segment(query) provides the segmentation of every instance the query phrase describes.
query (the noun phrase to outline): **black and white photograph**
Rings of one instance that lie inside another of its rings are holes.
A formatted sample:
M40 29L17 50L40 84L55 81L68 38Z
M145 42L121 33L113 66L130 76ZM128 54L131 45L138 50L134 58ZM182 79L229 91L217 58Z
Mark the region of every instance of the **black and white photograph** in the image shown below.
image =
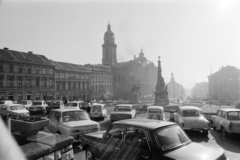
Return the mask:
M0 160L240 160L240 0L235 0L0 0Z

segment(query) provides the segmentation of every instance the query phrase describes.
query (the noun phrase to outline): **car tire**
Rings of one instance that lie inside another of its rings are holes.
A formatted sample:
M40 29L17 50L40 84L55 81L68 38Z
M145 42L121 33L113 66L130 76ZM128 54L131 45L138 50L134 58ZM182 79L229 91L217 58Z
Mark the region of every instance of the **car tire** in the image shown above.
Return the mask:
M228 137L228 133L223 126L221 128L223 138L224 137Z
M208 130L203 130L203 132L204 136L208 136L209 133Z
M59 131L57 131L57 134L61 135L61 132Z
M87 147L85 154L85 159L88 160L94 160L95 158L91 148L89 147Z

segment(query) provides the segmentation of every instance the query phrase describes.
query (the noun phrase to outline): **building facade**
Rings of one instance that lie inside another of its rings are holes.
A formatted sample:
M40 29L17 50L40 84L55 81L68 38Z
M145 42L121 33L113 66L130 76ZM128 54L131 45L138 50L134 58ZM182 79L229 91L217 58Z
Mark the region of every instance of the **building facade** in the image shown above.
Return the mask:
M0 99L18 100L27 99L27 100L52 99L54 95L54 90L55 84L54 86L55 67L51 63L45 56L41 55L34 54L31 52L25 53L27 52L22 52L10 50L7 48L3 48L5 49L0 49Z
M51 62L55 67L55 89L54 98L60 100L65 100L63 99L67 98L70 100L80 100L87 101L91 99L91 95L90 76L90 72L86 68L81 65L74 64L62 62L52 61Z
M223 67L216 72L208 76L209 84L209 96L210 100L217 100L221 102L222 103L231 103L235 101L240 100L240 70L235 67L231 66L225 66L227 67Z
M157 79L157 67L151 62L146 59L142 50L139 54L139 58L134 56L134 59L126 62L117 63L117 53L116 49L117 45L115 43L115 38L114 34L111 30L111 27L109 23L107 26L107 30L104 35L104 43L102 46L102 56L103 56L102 60L102 64L111 66L112 73L113 77L113 99L125 99L129 100L131 96L131 90L134 85L138 87L140 87L140 96L142 99L147 98L154 96L155 87Z
M90 76L91 94L91 100L105 100L112 99L113 91L113 78L111 68L110 66L98 65L87 64L83 66L90 72Z
M170 100L174 100L179 99L183 100L185 96L185 89L184 91L183 86L176 82L174 78L174 74L172 72L171 74L171 79L169 83L167 84L168 92L168 97Z

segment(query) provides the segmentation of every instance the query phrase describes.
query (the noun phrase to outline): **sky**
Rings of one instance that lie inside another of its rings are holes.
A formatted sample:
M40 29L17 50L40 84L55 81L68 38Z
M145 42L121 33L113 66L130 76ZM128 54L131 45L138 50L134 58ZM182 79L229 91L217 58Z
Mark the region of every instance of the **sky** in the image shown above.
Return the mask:
M101 64L102 60L102 48L104 33L106 32L108 21L111 25L111 28L114 33L117 46L117 56L118 62L122 62L132 60L134 55L138 56L142 48L146 58L157 66L158 55L161 57L162 73L166 84L170 81L172 71L173 72L175 80L186 88L191 88L198 82L208 81L207 76L217 71L223 66L231 65L240 68L240 0L234 0L137 0L104 0L0 0L0 49L6 47L12 50L25 52L32 51L33 53L43 55L52 60L77 64Z

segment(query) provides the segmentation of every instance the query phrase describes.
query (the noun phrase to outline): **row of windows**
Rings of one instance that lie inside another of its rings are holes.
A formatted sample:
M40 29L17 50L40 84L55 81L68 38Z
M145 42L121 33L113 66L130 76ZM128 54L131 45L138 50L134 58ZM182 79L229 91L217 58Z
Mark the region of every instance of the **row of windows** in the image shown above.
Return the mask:
M107 82L111 83L112 82L112 78L110 77L92 77L91 80L91 82Z
M6 65L5 70L2 64L0 64L0 72L9 72L14 73L12 72L17 73L27 73L32 74L30 73L41 74L53 74L53 69L49 69L44 67L33 67L33 68L30 66L24 66L26 67L20 66L15 66L14 68L14 65Z
M8 86L9 87L23 87L25 86L30 87L34 86L38 87L42 86L44 87L51 86L49 87L53 86L53 79L48 80L46 79L41 79L43 80L38 79L32 80L34 79L28 79L25 81L24 81L21 79L16 80L12 79L5 80L1 79L0 80L0 87Z
M56 72L55 76L57 77L55 78L61 78L76 79L87 79L85 80L89 79L89 75L85 74L81 74L80 76L80 74L72 73L60 73Z
M86 90L89 89L89 82L61 82L63 83L56 82L56 89L60 89L58 90L64 89L62 90L69 89L74 89L78 90L78 89L82 90Z
M92 85L92 92L96 93L97 92L111 92L112 90L112 86L110 85Z

